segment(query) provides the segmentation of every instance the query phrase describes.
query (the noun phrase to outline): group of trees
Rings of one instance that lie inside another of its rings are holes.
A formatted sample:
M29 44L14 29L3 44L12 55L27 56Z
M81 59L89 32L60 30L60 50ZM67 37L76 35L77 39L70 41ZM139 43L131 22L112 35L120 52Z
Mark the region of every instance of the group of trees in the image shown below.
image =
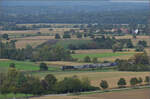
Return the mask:
M98 89L98 88L91 86L90 82L87 77L81 80L76 76L71 77L67 77L62 80L63 81L58 81L54 75L50 74L46 75L43 79L29 75L27 75L22 72L18 71L14 68L9 68L8 73L6 74L1 73L0 76L0 93L2 94L15 93L13 94L20 93L26 94L41 95L48 94L61 93L76 92L87 91L94 90Z
M143 40L142 40L138 41L138 42L135 50L139 52L140 51L144 51L144 48L147 47L147 42Z
M146 52L142 52L144 53L140 53L136 54L131 58L127 60L121 60L117 59L116 62L118 63L118 67L117 67L119 71L149 71L150 69L150 65L149 67L150 62L149 61L149 57Z
M11 41L9 42L5 42L7 43L0 42L0 58L12 59L17 60L24 60L39 61L51 61L72 60L71 53L70 51L60 46L53 46L55 47L50 46L46 46L35 49L34 49L30 46L29 45L25 48L19 49L17 49L15 45L15 41Z
M89 62L98 63L98 59L99 58L95 57L91 59L89 56L85 56L87 57L84 57L84 62Z
M142 85L142 84L144 81L146 85L149 85L150 83L150 76L145 76L145 80L143 80L140 76L139 78L135 77L134 77L130 79L130 83L131 87L136 87L134 86ZM117 83L117 84L119 88L123 88L127 87L127 83L125 79L124 78L120 78ZM100 87L103 89L107 89L109 86L108 82L106 80L102 80L100 83Z
M120 40L113 38L115 37L109 38L111 37L100 36L102 37L94 38L93 39L93 40L89 42L76 44L70 44L69 43L68 48L72 50L83 49L111 49L115 52L116 51L120 51L124 48L132 48L134 47L131 40L129 39L118 39Z

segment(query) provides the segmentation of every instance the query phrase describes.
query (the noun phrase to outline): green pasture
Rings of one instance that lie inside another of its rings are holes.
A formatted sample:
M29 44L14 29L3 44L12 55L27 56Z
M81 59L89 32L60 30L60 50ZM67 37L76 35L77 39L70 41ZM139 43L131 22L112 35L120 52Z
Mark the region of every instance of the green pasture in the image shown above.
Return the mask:
M123 53L119 52L115 53L111 52L113 53L102 53L96 54L98 53L94 53L90 54L92 53L86 54L88 53L84 54L72 54L72 57L75 58L79 59L83 59L87 56L89 56L91 58L97 57L98 58L113 57L118 56L130 55L134 55L136 53L133 52L129 53L131 52L127 53L121 52Z
M17 70L26 71L39 71L40 70L39 66L40 65L33 62L26 61L22 61L8 60L3 60L5 61L0 61L0 72L4 72L8 70L9 66L11 63L15 63L16 68ZM57 71L59 68L58 67L50 66L49 67L49 71Z
M19 70L30 71L34 71L39 70L39 66L33 62L23 61L7 60L3 60L5 61L0 61L0 71L4 71L8 70L10 64L13 63L14 63L17 69Z

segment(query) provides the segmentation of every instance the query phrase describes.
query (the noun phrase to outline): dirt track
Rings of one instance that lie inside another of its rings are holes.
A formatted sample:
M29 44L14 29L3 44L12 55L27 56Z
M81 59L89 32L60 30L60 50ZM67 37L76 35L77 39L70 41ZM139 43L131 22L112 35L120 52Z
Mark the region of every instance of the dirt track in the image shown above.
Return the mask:
M34 98L30 98L33 99L150 99L150 89L136 89L134 90L127 91L113 92L103 93L99 94L95 94L83 96L47 96L36 98L38 97Z

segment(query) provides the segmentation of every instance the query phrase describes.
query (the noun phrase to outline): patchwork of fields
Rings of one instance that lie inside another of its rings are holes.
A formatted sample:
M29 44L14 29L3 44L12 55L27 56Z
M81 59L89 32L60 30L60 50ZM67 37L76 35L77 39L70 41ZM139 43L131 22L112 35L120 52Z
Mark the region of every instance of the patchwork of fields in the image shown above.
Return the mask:
M97 70L91 71L93 70L73 71L63 71L61 70L61 66L80 65L89 64L91 63L84 63L83 60L86 56L90 56L88 57L93 58L97 57L99 62L108 61L114 61L117 59L128 59L130 58L135 54L140 52L135 52L134 49L128 49L131 51L113 53L111 49L95 49L93 50L75 50L75 54L71 54L73 58L78 59L78 62L58 61L54 61L48 62L50 61L45 61L49 68L48 71L38 71L40 70L39 63L41 62L36 62L22 61L18 61L3 59L0 60L0 72L5 72L8 70L9 66L11 63L15 63L17 70L19 70L29 72L35 76L41 77L41 79L48 74L52 74L56 76L56 77L59 81L64 79L66 77L71 77L75 75L79 77L81 79L87 77L88 77L91 82L93 86L99 87L100 81L103 80L107 80L109 85L109 88L117 88L117 81L121 78L125 78L127 82L127 86L130 86L129 82L132 77L142 77L143 81L145 78L145 76L149 76L150 74L149 72L120 72L114 69L101 70ZM17 40L16 45L17 48L22 48L27 47L25 46L29 44L34 48L41 44L46 42L49 40L53 40L55 39L54 34L59 33L62 37L62 34L66 31L68 31L76 28L54 28L50 32L49 28L41 28L38 30L18 31L0 31L0 35L1 34L7 33L12 37L11 40ZM150 89L142 89L140 90L136 90L120 92L114 92L97 94L82 96L50 96L31 98L32 99L149 99L150 97L148 93ZM92 41L88 38L79 39L74 37L70 39L62 39L57 41L59 42L56 42L56 45L60 45L64 47L65 48L67 48L69 44L73 44L75 45L81 43L79 44L84 44ZM136 45L139 40L143 40L147 41L149 47L150 45L150 36L137 36L137 38L133 40L131 35L127 35L125 36L115 36L116 39L131 39L134 45ZM39 36L21 37L21 34L30 34L34 35L38 32L40 32L47 35L43 36ZM149 53L150 53L150 49L146 48L145 50ZM77 31L82 32L77 27L76 29ZM11 93L9 97L12 97ZM30 72L32 71L37 71L35 72ZM1 96L0 94L0 98L4 96ZM17 95L20 96L22 95Z

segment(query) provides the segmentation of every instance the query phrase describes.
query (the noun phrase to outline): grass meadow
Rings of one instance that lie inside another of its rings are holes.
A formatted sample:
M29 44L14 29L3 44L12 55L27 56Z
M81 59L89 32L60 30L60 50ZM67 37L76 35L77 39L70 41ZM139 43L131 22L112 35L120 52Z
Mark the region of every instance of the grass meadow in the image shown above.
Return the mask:
M114 61L114 59L121 58L119 59L124 58L129 58L133 56L133 55L137 53L135 52L115 52L117 53L109 52L108 53L107 52L103 53L88 53L76 54L72 54L72 57L77 59L82 60L87 56L89 56L91 58L97 57L100 61L102 58L103 61L107 60L112 61Z
M0 72L6 72L8 70L9 66L11 63L15 63L16 69L22 71L39 71L40 69L39 65L40 63L41 62L37 63L26 61L22 61L8 60L0 60ZM51 71L56 71L60 69L57 67L51 66L47 66L49 67L48 70Z

